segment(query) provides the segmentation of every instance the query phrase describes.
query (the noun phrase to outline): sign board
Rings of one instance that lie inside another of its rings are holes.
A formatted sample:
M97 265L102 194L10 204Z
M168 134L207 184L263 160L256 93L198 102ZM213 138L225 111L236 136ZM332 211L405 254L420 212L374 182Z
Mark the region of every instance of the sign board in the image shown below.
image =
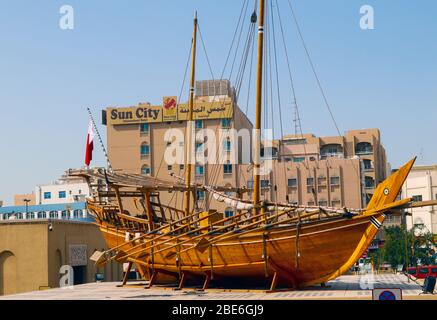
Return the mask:
M69 252L70 264L72 267L77 266L86 266L88 262L87 251L87 245L69 245Z
M398 288L387 288L385 289L374 289L372 290L372 294L373 300L377 300L381 301L388 300L402 300L402 290Z
M193 109L193 120L213 119L232 118L233 114L233 106L232 102L222 102L219 101L215 102L196 102ZM187 104L183 104L178 107L178 120L187 120L189 111Z
M135 107L121 108L107 108L107 125L121 125L147 123L156 123L178 121L182 121L187 120L189 111L187 103L181 104L177 104L177 97L172 96L163 98L163 104L159 106L153 106L149 104L141 104ZM225 101L195 101L193 109L193 119L196 120L219 119L232 118L234 109L233 103L230 99Z
M173 96L171 97L164 97L163 100L163 120L164 122L173 121L177 121L177 108L178 110L177 101L177 97Z

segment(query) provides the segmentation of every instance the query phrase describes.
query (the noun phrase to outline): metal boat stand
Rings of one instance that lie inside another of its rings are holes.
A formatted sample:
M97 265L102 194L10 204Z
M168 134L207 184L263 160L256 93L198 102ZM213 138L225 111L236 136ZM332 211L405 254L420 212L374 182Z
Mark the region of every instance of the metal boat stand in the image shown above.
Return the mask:
M186 274L183 272L181 272L181 277L177 288L172 289L175 290L182 290L185 284L186 280Z
M133 264L133 262L129 262L128 265L127 269L123 277L122 283L121 285L117 285L117 287L122 287L126 286L126 284L128 280L129 274L132 268Z
M204 291L208 289L209 287L209 286L211 279L211 272L205 272L205 280L202 288L200 289L195 290L198 291Z
M298 283L292 273L289 272L280 268L270 257L267 259L270 266L274 271L274 273L270 287L270 289L265 291L267 293L282 292L299 290L299 287ZM291 283L292 283L293 287L291 288L280 289L276 289L277 284L278 280L280 277L286 280Z
M147 289L151 289L151 288L154 284L156 280L157 274L158 276L159 271L155 270L152 274L150 278L149 284L144 288Z

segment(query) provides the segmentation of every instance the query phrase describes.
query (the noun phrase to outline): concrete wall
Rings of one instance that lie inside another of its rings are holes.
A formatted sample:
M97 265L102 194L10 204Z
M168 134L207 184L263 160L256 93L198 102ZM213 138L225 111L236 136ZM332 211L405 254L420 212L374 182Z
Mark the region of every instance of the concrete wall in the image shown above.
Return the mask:
M9 294L40 290L50 288L59 287L59 281L60 277L59 270L62 265L67 265L71 264L69 250L70 245L87 245L86 268L86 282L95 282L95 272L104 273L105 281L121 281L122 266L114 262L99 271L89 259L95 250L103 251L106 247L100 231L97 226L89 223L46 220L44 221L4 221L0 223L0 294ZM49 228L50 223L52 227L50 232Z
M47 223L3 222L0 225L0 260L0 294L10 294L22 292L40 290L48 285L48 258L47 260L48 246Z

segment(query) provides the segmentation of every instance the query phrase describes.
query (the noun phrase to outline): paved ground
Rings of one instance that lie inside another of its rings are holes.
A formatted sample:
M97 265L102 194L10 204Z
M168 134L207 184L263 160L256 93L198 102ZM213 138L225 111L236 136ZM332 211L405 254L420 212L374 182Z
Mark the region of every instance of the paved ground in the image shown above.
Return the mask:
M372 290L366 289L372 286L376 288L402 288L404 299L437 299L437 295L418 295L421 291L420 285L407 279L404 275L381 274L374 275L373 279L357 275L351 275L343 276L333 281L329 282L325 288L319 287L308 288L301 291L295 291L268 293L261 291L235 290L230 292L216 289L212 289L205 292L200 292L193 289L187 289L180 291L175 291L169 288L155 287L151 289L144 289L144 283L130 283L125 288L117 287L118 283L111 282L99 283L94 283L76 286L72 288L56 289L26 293L16 295L0 297L0 299L13 299L64 300L123 300L127 299L134 300L148 300L152 299L183 300L199 299L216 300L226 299L235 300L248 299L252 300L275 299L295 299L299 300L306 299L358 299L367 300L372 298Z

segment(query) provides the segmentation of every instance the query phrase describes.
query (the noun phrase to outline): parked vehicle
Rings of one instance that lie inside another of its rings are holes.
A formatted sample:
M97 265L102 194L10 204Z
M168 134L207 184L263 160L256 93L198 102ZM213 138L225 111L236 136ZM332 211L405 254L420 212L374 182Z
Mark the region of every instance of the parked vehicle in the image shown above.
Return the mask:
M407 269L407 273L412 276L418 279L424 279L429 276L432 276L437 277L437 265L434 265L430 266L423 266L411 267Z

